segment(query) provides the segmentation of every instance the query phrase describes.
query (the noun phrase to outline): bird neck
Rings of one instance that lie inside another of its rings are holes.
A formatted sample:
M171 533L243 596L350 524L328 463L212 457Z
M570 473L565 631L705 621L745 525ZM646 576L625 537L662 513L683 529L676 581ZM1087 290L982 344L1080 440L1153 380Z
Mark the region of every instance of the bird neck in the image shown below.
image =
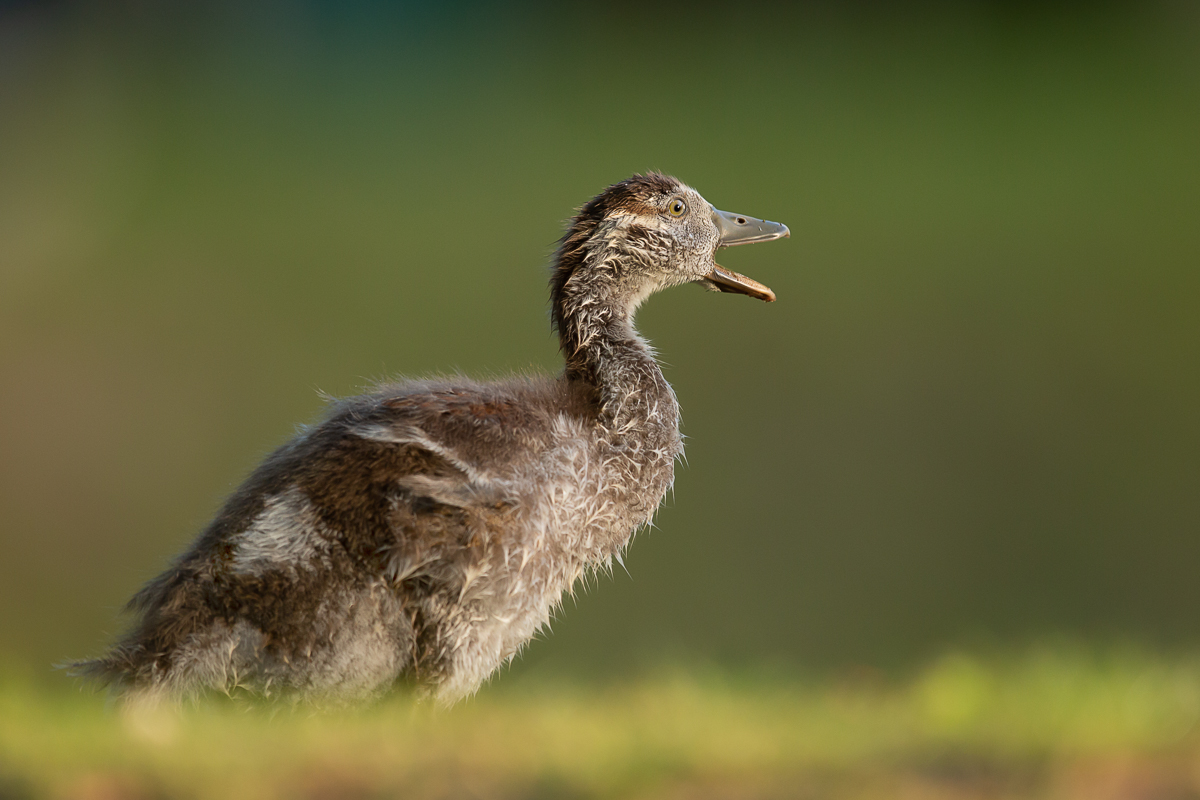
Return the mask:
M665 425L676 431L678 426L678 408L673 391L663 376L651 347L635 330L633 320L637 299L606 293L573 281L555 301L561 304L557 315L560 341L565 358L565 380L583 382L593 390L599 401L601 423L616 430L627 431L648 425Z
M597 305L572 318L573 325L569 327L570 337L563 336L567 380L584 382L592 387L599 399L602 422L616 430L628 430L632 427L655 423L678 428L678 409L673 391L662 374L651 346L635 331L630 311Z
M656 288L654 283L635 276L644 275L646 237L636 243L617 224L581 216L562 241L551 282L552 317L566 362L564 379L584 383L599 399L601 423L623 432L638 426L669 425L672 432L678 431L678 409L673 392L660 371L651 347L636 332L632 318L639 304Z

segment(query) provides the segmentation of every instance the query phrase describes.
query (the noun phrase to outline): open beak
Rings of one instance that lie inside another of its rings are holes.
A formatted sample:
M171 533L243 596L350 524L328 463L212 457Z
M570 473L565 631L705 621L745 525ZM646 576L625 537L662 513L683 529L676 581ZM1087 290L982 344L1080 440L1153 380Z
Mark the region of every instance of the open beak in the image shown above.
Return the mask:
M714 219L722 235L718 247L723 247L769 241L790 236L790 230L783 224L726 212L714 209ZM772 290L761 283L721 266L717 265L704 277L721 292L741 293L772 303L777 298Z

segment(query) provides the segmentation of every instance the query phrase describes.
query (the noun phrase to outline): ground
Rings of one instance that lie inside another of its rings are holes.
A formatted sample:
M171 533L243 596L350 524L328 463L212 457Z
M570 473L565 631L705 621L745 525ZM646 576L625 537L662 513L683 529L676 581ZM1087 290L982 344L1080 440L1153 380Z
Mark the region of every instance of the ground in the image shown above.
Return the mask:
M197 798L787 798L917 798L1178 799L1200 796L1200 661L1189 657L1058 647L1005 656L948 655L902 680L864 669L825 679L678 669L610 685L499 681L451 711L438 711L401 696L355 712L263 707L221 697L177 713L121 715L100 696L13 670L0 681L0 800L23 798Z

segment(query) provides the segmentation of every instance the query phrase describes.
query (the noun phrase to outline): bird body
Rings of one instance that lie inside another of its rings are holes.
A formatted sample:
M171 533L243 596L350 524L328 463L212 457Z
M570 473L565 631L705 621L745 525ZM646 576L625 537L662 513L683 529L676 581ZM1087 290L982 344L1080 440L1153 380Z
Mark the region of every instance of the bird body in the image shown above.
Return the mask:
M666 176L651 173L616 184L582 208L561 244L551 282L552 314L567 362L563 375L483 383L461 378L392 384L334 404L324 419L272 454L241 486L186 553L134 597L129 607L140 616L132 631L104 657L77 665L80 673L113 684L123 693L154 700L243 687L260 694L350 701L373 697L404 678L447 705L469 694L548 622L552 610L583 573L612 564L638 528L649 522L673 480L673 463L682 450L677 399L631 320L639 303L658 288L691 281L771 299L769 289L712 263L717 246L787 236L787 227L716 212L693 190Z

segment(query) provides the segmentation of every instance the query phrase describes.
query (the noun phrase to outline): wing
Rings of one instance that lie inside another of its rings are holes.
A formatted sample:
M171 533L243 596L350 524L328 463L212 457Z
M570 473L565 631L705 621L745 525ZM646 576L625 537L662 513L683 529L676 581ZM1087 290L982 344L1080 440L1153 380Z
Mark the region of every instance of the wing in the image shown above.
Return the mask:
M488 388L456 386L371 395L346 402L313 434L314 442L297 483L326 523L363 565L397 582L425 577L453 585L485 558L494 534L519 503L502 479L513 459L536 450L538 427L527 406Z
M284 676L298 685L343 679L336 670L322 678L307 657L342 634L364 607L378 602L372 594L380 578L402 587L377 613L397 649L411 651L416 664L439 656L441 642L424 642L425 627L418 618L432 597L469 595L495 538L516 503L491 476L480 442L503 443L509 433L500 413L479 415L482 398L458 391L416 392L371 395L340 404L327 419L272 454L227 501L220 513L176 563L137 594L129 606L139 616L132 631L104 658L75 665L81 674L126 686L171 686L178 692L194 685L220 685L229 665ZM369 640L379 628L369 625L362 634ZM239 634L243 620L255 634Z

